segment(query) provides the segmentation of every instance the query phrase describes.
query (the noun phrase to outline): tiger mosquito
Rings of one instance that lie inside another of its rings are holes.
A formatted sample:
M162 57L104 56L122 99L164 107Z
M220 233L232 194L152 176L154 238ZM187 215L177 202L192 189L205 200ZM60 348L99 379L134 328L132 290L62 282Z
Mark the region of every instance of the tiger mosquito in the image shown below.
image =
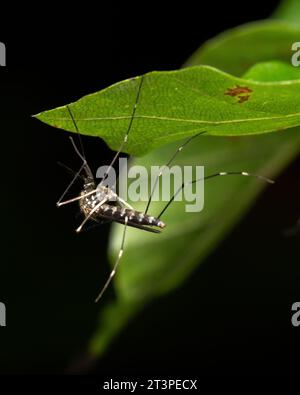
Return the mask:
M144 212L135 210L131 205L117 195L114 191L114 186L110 187L103 185L105 180L128 140L129 134L132 127L142 88L145 76L141 75L140 81L128 126L123 140L119 149L116 153L102 178L101 182L97 185L95 179L86 159L85 153L80 134L75 118L69 106L66 106L79 140L80 150L75 143L74 139L70 136L71 142L76 153L83 163L61 196L57 203L58 207L78 201L80 210L84 217L83 221L76 230L78 234L87 222L92 220L96 222L106 220L124 225L124 228L119 252L116 260L107 280L95 300L96 303L101 299L116 273L124 251L125 240L127 227L132 227L155 233L161 233L161 231L166 225L161 219L162 216L178 194L187 186L197 182L214 178L220 176L227 176L238 175L257 178L270 183L274 183L274 181L263 176L242 171L219 172L197 179L182 184L168 202L158 216L149 215L148 212L157 184L165 169L173 162L176 157L192 140L205 132L201 132L190 137L182 144L180 145L170 159L160 170L159 174L157 175ZM79 176L83 181L83 188L79 195L73 198L67 200L63 200L66 195L75 181ZM81 172L85 173L84 177Z

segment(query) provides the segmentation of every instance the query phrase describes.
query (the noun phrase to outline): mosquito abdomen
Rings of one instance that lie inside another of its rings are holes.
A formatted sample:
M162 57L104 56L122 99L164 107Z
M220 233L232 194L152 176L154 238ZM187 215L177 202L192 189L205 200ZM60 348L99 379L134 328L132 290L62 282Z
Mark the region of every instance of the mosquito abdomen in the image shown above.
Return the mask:
M109 217L115 220L121 220L126 218L124 217L128 217L128 221L136 224L143 225L156 226L162 228L166 227L165 226L164 222L157 218L153 216L148 215L141 212L125 208L115 206L108 204L103 204L98 212L101 216Z

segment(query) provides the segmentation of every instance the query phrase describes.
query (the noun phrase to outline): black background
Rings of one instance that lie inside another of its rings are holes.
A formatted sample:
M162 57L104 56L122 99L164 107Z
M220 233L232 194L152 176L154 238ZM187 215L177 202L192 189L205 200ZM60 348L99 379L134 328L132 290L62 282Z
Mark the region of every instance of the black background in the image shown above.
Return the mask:
M74 4L62 13L62 6L46 5L27 16L20 11L8 14L0 28L0 39L7 45L7 67L0 70L1 106L0 110L2 175L2 218L1 231L2 249L0 269L0 300L7 305L7 328L0 328L0 373L95 373L104 377L121 376L125 377L195 375L199 377L264 376L299 376L300 329L291 326L291 304L300 299L299 235L289 238L282 237L282 231L296 222L300 214L299 201L300 160L295 161L279 178L275 186L262 195L238 227L179 290L155 302L141 313L116 340L107 354L100 362L91 365L85 354L86 343L96 325L99 307L92 302L108 270L106 251L109 226L77 236L73 231L78 222L76 205L57 210L54 204L70 178L57 164L58 159L74 169L79 165L65 133L55 130L31 118L32 114L73 101L84 95L101 89L117 81L153 70L177 69L201 43L225 29L250 21L268 17L278 2L240 2L230 1L204 4L200 1L173 4L163 9L161 4L149 3L103 6ZM103 142L90 138L83 138L88 158L94 170L100 163L107 163L112 154Z

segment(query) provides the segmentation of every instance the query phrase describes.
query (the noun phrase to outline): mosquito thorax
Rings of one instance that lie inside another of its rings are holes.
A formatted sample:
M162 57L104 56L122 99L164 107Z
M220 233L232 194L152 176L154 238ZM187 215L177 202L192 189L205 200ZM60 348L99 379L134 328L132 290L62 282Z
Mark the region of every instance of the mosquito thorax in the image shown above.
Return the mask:
M117 196L115 192L110 188L106 186L101 185L101 183L96 187L94 180L86 179L83 188L80 195L83 197L79 201L80 209L85 216L89 216L91 212L100 202L104 202L104 200L107 202L115 202ZM98 216L97 215L96 211L94 216Z
M95 196L94 198L95 193L91 193L96 189L95 181L89 178L86 178L84 182L83 188L80 194L82 197L79 201L80 210L82 211L85 216L87 216L93 207L93 203L95 200Z
M96 195L99 202L105 200L103 199L107 199L108 203L110 201L116 201L117 199L117 194L110 188L106 186L99 184L97 187Z

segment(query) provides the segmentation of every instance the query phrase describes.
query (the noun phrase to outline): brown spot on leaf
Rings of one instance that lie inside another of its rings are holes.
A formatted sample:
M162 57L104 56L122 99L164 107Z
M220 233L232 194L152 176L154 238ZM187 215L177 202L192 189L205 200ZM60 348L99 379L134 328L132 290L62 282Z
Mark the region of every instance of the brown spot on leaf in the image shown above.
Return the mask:
M249 100L250 97L253 90L246 86L242 87L244 86L235 85L237 86L233 88L229 88L225 91L225 95L232 96L230 97L235 97L238 99L238 103L242 103L248 100Z
M226 92L225 91L225 95L236 96L238 96L245 93L249 93L253 91L248 87L243 87L238 85L237 84L235 88L228 88Z
M242 103L246 101L250 98L250 95L245 95L243 96L238 96L239 100L238 99L238 103Z

